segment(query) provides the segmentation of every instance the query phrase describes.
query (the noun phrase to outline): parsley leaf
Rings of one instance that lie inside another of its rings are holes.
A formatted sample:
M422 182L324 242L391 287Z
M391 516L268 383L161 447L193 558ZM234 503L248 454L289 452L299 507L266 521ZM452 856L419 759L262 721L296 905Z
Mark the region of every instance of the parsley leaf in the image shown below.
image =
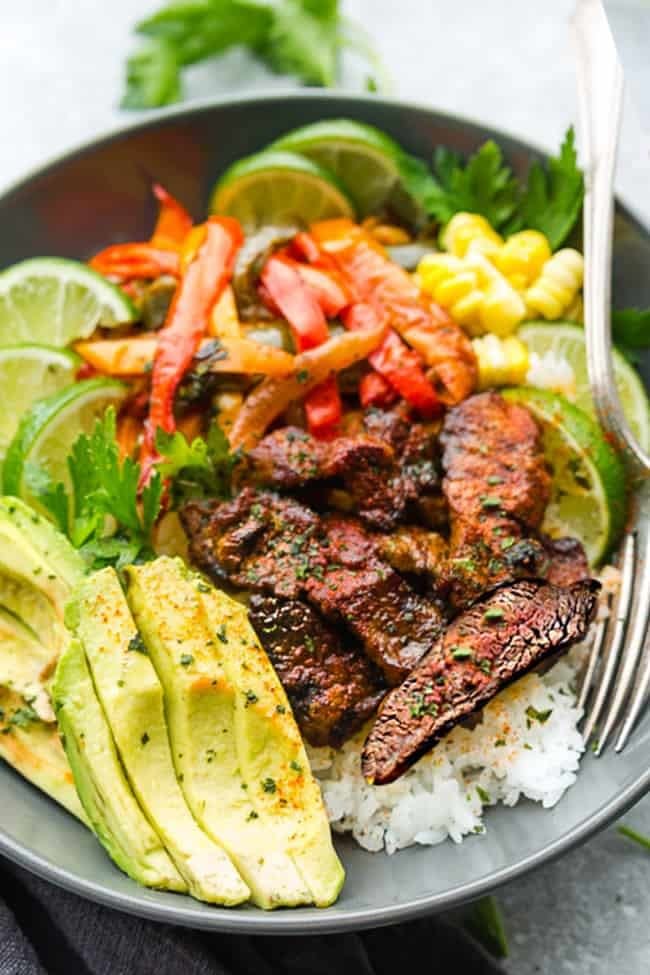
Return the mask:
M508 233L524 228L536 229L545 234L553 251L559 248L573 228L580 214L584 195L584 183L582 171L578 168L573 127L569 127L558 156L550 158L546 169L537 161L531 165L528 176L527 186L518 206L516 215L506 229Z
M239 458L239 454L230 452L228 440L216 422L210 426L206 441L197 436L190 444L180 432L169 434L159 429L156 436L156 449L163 459L156 465L161 477L171 479L171 496L173 506L177 506L187 499L207 496L225 498L231 497L231 473Z
M158 107L178 101L181 96L180 67L174 47L163 40L156 40L146 45L128 58L126 66L126 86L121 103L121 108L135 110Z
M462 211L482 214L496 229L500 229L515 213L518 197L518 184L510 169L503 161L501 149L491 140L483 145L472 155L464 167L459 153L443 147L436 149L433 160L434 178L426 194L426 204L429 215L444 223L448 222L455 213Z
M151 530L160 511L163 485L160 473L155 472L138 501L138 484L140 477L140 466L130 458L121 459L116 439L116 417L114 408L109 408L102 419L97 419L91 435L81 434L75 442L68 458L68 468L72 490L71 500L63 484L54 484L45 472L31 473L31 483L35 494L59 526L95 569L112 564L118 568L151 554Z
M650 310L643 310L632 308L623 310L616 310L612 312L612 333L614 342L631 349L650 347Z
M48 471L36 464L27 462L25 466L25 480L30 494L39 499L41 503L50 513L55 524L63 533L67 535L69 519L69 500L63 484L54 482Z
M305 84L332 86L337 82L340 50L347 46L352 47L370 62L380 77L378 56L359 32L355 35L345 31L351 25L341 16L339 0L180 0L166 6L137 25L136 32L148 38L145 47L130 57L127 63L127 87L122 103L123 108L152 108L178 100L182 96L180 78L182 68L222 53L233 47L244 47L276 72L294 75Z
M486 896L471 906L469 915L466 922L468 928L487 950L497 957L507 957L508 953L507 937L503 920L497 900L492 896Z

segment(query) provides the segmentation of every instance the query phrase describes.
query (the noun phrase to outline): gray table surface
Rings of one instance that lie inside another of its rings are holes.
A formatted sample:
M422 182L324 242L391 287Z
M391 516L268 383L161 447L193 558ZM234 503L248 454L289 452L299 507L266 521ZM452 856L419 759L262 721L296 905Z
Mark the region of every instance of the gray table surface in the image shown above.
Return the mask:
M567 125L575 116L575 89L568 26L573 0L547 0L543 5L510 0L346 0L346 11L367 25L395 80L395 95L482 120L549 148L556 148ZM0 144L0 189L53 155L133 117L118 110L123 58L131 46L130 27L138 18L156 8L156 0L0 0L0 102L2 125ZM621 838L612 828L572 853L499 892L510 936L509 971L581 975L646 975L650 969L650 856ZM650 162L633 106L627 105L617 182L622 195L650 220ZM216 64L195 68L188 82L188 95L287 86L235 51ZM650 833L650 798L643 800L624 820L646 834ZM345 84L358 88L364 76L361 64L346 65Z

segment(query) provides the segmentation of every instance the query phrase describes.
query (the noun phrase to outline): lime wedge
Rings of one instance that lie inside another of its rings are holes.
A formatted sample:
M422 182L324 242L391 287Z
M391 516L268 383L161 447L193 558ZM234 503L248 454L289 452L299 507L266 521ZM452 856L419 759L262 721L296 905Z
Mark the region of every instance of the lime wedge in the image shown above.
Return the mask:
M236 217L247 232L266 224L286 225L297 224L306 225L319 220L338 217L355 218L354 206L335 176L314 162L290 152L266 151L238 161L228 169L214 188L210 204L210 212Z
M22 416L36 400L52 394L70 385L74 380L75 373L82 361L75 353L46 346L25 344L17 346L0 348L0 387L3 392L3 409L0 413L0 458L4 455L17 429Z
M588 378L584 329L576 324L561 322L530 322L519 328L518 335L527 346L531 356L535 355L543 370L552 372L555 363L567 362L573 371L572 390L563 392L573 403L592 416L596 416ZM619 395L628 423L638 442L646 451L650 451L650 405L641 379L636 370L615 348L613 354L614 368ZM537 367L533 359L533 375Z
M345 187L353 201L359 214L363 216L387 209L410 225L418 225L423 217L421 201L424 189L431 178L424 163L406 153L397 142L375 127L346 119L322 121L296 129L273 143L269 149L295 152L307 157L327 169L337 177Z
M35 258L16 264L0 273L0 345L12 345L27 342L63 347L77 339L88 337L99 325L110 327L136 320L136 311L129 299L115 286L83 263L60 258Z
M97 378L77 383L34 403L22 419L7 452L3 470L3 493L19 497L39 510L43 510L29 488L29 474L36 469L46 472L55 484L60 481L69 488L67 461L72 446L81 433L91 433L96 419L101 418L109 405L119 405L126 395L129 388L117 380Z
M620 458L604 438L597 423L587 414L560 395L529 387L513 387L501 391L504 397L527 407L540 425L545 456L552 474L552 496L547 508L542 530L554 538L572 536L582 540L591 566L600 564L619 537L624 525L626 510L625 472Z

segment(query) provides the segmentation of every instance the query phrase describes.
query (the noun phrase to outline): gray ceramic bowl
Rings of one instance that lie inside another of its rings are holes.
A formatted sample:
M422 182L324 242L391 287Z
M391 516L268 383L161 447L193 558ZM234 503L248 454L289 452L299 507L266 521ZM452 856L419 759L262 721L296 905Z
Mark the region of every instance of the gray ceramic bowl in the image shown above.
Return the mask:
M526 801L511 810L499 806L487 813L487 834L468 838L458 847L450 841L431 848L412 848L390 856L366 853L346 838L336 842L348 874L339 902L327 910L305 909L267 913L254 909L217 909L182 896L142 889L115 868L91 834L55 804L3 764L0 768L0 852L41 876L89 898L134 914L182 925L251 934L324 932L382 925L450 907L477 896L570 849L620 815L650 788L650 714L646 714L622 757L610 750L598 760L587 754L577 782L552 811ZM203 214L212 182L234 159L257 150L290 128L324 118L347 116L384 128L409 150L427 159L436 143L467 152L490 136L500 142L516 171L526 167L535 149L467 121L438 114L426 108L386 102L377 98L309 93L223 100L168 113L83 147L30 176L0 198L0 267L34 255L56 255L83 258L111 242L146 238L155 215L149 185L154 176L187 204L198 218ZM650 235L629 212L620 208L615 249L615 301L620 304L650 306Z

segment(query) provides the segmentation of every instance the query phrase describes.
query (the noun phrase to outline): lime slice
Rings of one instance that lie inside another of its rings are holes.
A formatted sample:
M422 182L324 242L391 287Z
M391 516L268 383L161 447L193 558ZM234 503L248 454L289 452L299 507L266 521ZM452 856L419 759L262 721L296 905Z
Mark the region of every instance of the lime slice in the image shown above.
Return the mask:
M423 211L420 202L424 188L431 178L424 163L408 155L397 142L375 127L346 119L320 121L294 130L272 144L271 150L286 150L304 155L325 168L338 177L348 192L361 216L372 214L387 208L408 224L415 225L421 222Z
M62 348L77 339L88 337L99 325L110 327L136 320L136 310L127 297L115 286L83 263L60 258L34 258L15 265L0 273L0 345L12 345L26 342L41 343Z
M544 370L552 370L555 363L568 362L573 373L572 389L563 393L590 416L596 416L588 378L584 329L576 324L560 322L530 322L519 328L518 335L528 347L530 354L536 355ZM638 442L646 451L650 451L650 405L641 379L635 368L614 348L613 353L614 368L619 395L628 423Z
M3 392L3 409L0 413L0 457L4 456L7 448L17 429L22 416L36 400L52 394L70 385L74 380L75 373L81 363L81 359L71 352L46 346L24 345L0 348L0 387Z
M31 493L27 482L30 471L36 468L46 472L54 483L61 482L69 488L67 461L72 446L81 433L91 433L96 419L103 417L108 405L119 405L126 395L128 387L116 380L96 378L77 383L35 403L23 417L7 452L3 470L3 483L4 493L22 498L39 510L43 510Z
M266 151L238 161L227 170L214 189L210 205L211 212L236 217L247 232L266 224L286 225L297 224L307 225L318 220L339 217L355 218L354 206L335 176L312 161L290 152Z
M547 508L542 530L552 537L573 536L582 541L591 565L599 565L619 537L624 525L626 510L625 472L621 460L604 438L596 422L588 415L560 395L529 387L513 387L501 391L504 397L527 407L540 425L544 452L553 477L551 499Z

